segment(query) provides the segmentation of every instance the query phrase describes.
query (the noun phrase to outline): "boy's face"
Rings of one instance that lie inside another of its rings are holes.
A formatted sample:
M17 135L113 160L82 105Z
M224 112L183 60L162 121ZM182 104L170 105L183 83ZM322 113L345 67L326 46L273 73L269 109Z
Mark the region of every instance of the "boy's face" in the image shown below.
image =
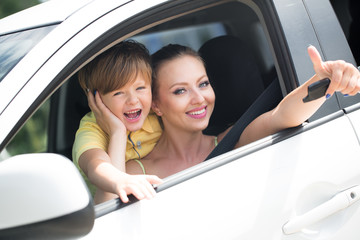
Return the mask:
M142 126L146 118L150 111L152 98L150 81L146 80L140 73L138 75L134 82L130 82L121 88L106 94L101 95L102 100L107 107L122 121L128 131L134 131L139 130Z

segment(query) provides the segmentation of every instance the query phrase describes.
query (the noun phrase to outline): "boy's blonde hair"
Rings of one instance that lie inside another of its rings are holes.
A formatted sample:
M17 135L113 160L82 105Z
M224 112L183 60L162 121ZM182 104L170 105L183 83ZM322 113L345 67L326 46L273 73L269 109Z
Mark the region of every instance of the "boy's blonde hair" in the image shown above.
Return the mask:
M102 94L106 94L110 92L114 91L123 87L128 83L134 81L139 74L140 74L151 83L152 70L150 62L150 56L148 51L145 46L135 41L130 40L121 42L102 53L94 59L79 71L78 76L80 84L84 91L89 91L93 92L96 90Z

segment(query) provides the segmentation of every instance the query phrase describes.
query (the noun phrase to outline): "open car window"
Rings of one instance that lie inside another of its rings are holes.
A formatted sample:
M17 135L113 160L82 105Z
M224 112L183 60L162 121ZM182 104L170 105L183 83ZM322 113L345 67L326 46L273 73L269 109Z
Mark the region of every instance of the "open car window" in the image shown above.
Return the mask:
M137 35L131 38L145 45L148 49L151 54L158 50L162 47L168 44L178 44L187 46L191 46L195 50L199 49L204 42L210 39L227 34L224 23L219 22L204 24L193 26L188 26L175 29L164 30L160 31L145 33Z

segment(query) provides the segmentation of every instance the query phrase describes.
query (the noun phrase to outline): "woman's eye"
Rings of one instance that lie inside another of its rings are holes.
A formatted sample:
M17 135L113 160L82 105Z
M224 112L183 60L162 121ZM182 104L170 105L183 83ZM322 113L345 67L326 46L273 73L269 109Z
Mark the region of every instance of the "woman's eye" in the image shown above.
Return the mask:
M179 88L181 89L177 89L173 92L175 95L179 95L184 93L185 91L185 89L183 88Z
M206 86L210 85L210 83L207 79L206 81L200 83L199 87L201 88L208 87Z

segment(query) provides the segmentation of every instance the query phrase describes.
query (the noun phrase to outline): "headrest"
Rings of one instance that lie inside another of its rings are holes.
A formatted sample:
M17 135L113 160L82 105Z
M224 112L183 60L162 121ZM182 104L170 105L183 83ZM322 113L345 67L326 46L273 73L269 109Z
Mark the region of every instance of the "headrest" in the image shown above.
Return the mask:
M235 123L257 97L261 94L264 89L264 85L262 79L261 74L253 56L248 48L239 38L232 36L221 36L208 41L198 50L205 63L208 76L216 96L215 107L214 111L210 120L208 128L204 132L205 134L216 135L222 132Z

